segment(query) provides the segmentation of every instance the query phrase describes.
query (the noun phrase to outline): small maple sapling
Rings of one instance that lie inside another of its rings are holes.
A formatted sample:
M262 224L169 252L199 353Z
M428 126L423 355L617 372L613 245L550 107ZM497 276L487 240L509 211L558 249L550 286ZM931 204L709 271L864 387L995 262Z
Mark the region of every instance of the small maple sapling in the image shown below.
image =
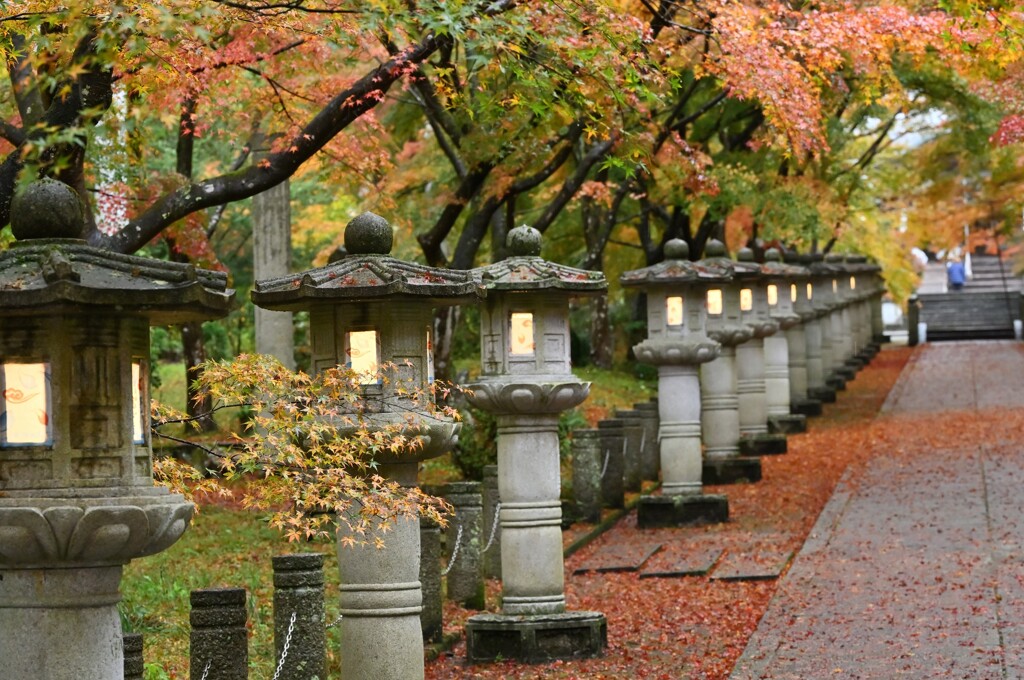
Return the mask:
M401 365L385 364L372 377L341 366L321 371L314 376L289 370L272 356L244 354L229 362L207 362L203 367L198 386L212 397L215 410L246 407L252 415L245 423L245 433L232 435L236 445L229 452L199 445L219 461L218 473L225 482L246 481L242 506L270 512L269 525L282 531L290 541L331 536L333 518L348 528L343 539L346 543L366 542L383 546L381 533L399 516L426 516L444 525L448 507L443 500L426 495L418 487L404 487L382 475L381 466L415 457L424 446L426 426L432 421L459 421L458 411L435 402L446 399L453 387L437 383L424 390L412 389L398 376ZM153 468L158 481L182 493L214 490L219 483L206 479L196 486L202 474L189 466L166 459L156 461ZM181 442L160 429L168 424L195 421L162 406L154 409L153 434Z

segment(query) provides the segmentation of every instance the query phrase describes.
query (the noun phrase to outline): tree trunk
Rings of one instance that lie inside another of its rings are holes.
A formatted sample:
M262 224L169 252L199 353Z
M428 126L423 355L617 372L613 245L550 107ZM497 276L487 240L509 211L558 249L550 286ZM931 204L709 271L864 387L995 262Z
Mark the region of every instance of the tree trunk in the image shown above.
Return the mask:
M216 430L216 425L212 416L212 399L208 392L198 390L194 385L199 376L199 367L206 359L201 322L191 322L184 324L180 327L183 344L183 353L185 362L187 385L187 415L196 419L202 432L210 432Z
M451 355L455 331L461 316L461 309L457 306L452 306L435 310L433 328L434 365L435 377L438 380L453 381L451 362Z
M590 301L591 319L590 329L591 341L590 359L592 363L601 368L608 369L612 368L614 356L614 335L609 316L609 304L607 295L594 296Z

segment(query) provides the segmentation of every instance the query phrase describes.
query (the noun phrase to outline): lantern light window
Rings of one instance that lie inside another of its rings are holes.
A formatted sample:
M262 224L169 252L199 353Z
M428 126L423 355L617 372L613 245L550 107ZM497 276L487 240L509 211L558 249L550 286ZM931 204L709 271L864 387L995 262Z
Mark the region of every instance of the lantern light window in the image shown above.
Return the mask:
M753 308L753 297L752 290L748 288L745 288L740 290L740 307L742 312L751 311Z
M535 350L533 314L529 312L512 312L510 318L510 354L519 356L528 355L533 355Z
M132 415L133 441L137 444L145 444L144 415L147 409L144 400L145 391L143 387L144 372L141 361L132 361L131 370L131 393Z
M707 310L709 315L721 315L723 312L723 294L721 289L709 289L707 292Z
M798 288L796 284L791 284L790 290L790 294L791 302L796 303L798 299Z
M833 294L837 293L838 291L838 282L835 278L832 281L832 288Z
M769 305L773 307L777 305L779 301L778 287L774 284L769 284L767 287L767 300Z
M377 374L379 369L378 348L378 336L375 330L361 330L346 333L346 367L355 372L359 377L361 384L375 384L379 382Z
M851 291L856 289L856 280L855 276L850 276L850 287Z
M681 326L683 323L683 298L680 296L671 296L666 298L666 324L669 326Z
M812 300L813 298L813 286L810 282L806 286L807 297L808 301Z
M12 362L3 364L2 379L2 402L0 408L0 441L6 446L25 445L48 445L51 441L50 421L49 368L48 363L18 363Z

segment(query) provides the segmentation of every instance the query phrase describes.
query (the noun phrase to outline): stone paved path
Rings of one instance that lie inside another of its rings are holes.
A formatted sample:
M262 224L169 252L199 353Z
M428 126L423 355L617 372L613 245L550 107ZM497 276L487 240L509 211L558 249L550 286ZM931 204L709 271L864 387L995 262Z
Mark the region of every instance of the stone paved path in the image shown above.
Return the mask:
M898 446L874 460L863 473L845 479L824 510L732 673L732 679L903 678L1024 678L1024 447L1011 431L984 436L947 436L937 432L935 415L962 417L964 411L983 416L1004 408L1024 409L1024 350L1018 342L928 344L919 348L894 387L880 418L893 418L900 424Z

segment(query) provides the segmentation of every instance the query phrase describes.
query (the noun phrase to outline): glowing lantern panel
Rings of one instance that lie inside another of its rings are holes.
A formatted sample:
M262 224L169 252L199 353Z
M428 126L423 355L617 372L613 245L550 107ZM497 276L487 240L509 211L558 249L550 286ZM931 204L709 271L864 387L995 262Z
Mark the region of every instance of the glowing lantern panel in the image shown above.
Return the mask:
M707 291L707 310L709 315L721 315L723 311L723 295L721 289L711 289Z
M740 303L741 311L751 311L753 306L753 301L752 290L744 288L740 292Z
M50 441L48 403L48 365L44 363L9 363L3 365L3 412L0 421L2 425L3 443L10 445L39 445L46 444Z
M534 333L533 314L528 312L512 312L510 319L510 354L515 355L532 355L535 351Z
M346 350L347 358L346 366L359 375L363 385L377 382L378 363L377 342L377 332L372 330L365 331L355 331L347 333L347 346Z
M778 288L775 284L771 284L767 286L767 298L769 306L776 306L778 303Z
M683 298L679 296L666 297L666 322L668 326L681 326L683 323Z
M145 443L144 430L143 415L145 411L145 405L143 402L143 396L145 392L142 385L143 375L141 362L132 362L131 373L132 388L131 395L132 409L133 441L136 443Z

